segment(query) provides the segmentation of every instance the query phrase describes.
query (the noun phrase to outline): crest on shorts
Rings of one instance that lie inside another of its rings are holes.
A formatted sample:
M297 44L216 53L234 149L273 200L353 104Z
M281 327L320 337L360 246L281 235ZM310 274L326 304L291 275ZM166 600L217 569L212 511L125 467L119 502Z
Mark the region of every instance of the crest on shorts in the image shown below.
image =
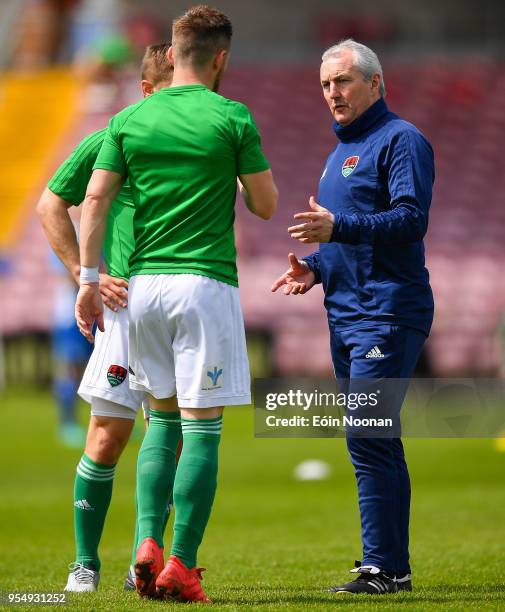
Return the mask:
M107 375L107 379L110 385L113 387L120 385L125 379L127 375L127 371L124 367L117 365L112 365L108 367Z
M218 389L223 387L223 363L213 365L205 365L202 370L201 389L204 390L211 390Z
M347 158L346 158L342 166L342 174L344 177L348 177L354 170L358 164L359 160L359 156L351 156Z

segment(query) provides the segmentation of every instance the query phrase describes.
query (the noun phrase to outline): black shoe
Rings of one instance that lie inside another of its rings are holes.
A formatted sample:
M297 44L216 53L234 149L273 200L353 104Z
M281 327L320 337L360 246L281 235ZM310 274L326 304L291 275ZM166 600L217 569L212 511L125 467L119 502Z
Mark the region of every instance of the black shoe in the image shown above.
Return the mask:
M340 585L333 586L328 589L329 592L339 593L360 594L369 594L378 595L398 593L398 586L394 576L387 573L374 566L363 566L356 562L356 568L349 571L359 574L358 578L350 582Z
M405 574L400 574L396 576L395 580L399 591L412 591L412 578L410 572Z
M124 590L127 591L135 591L136 589L136 578L133 566L130 566L129 571L124 583Z

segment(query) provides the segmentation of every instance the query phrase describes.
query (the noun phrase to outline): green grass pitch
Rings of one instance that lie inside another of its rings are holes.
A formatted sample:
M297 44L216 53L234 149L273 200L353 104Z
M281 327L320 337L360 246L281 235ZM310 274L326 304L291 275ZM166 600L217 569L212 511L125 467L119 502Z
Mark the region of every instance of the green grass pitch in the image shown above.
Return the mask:
M347 571L360 555L357 503L354 478L342 440L260 440L253 437L252 410L236 408L225 413L218 493L214 510L199 556L199 564L208 568L203 585L219 610L245 610L252 606L259 610L327 610L335 608L369 610L505 610L504 560L505 540L505 453L496 453L491 440L406 440L413 490L411 549L414 573L414 592L382 597L365 596L358 599L324 592L326 586L350 577ZM12 390L1 396L0 591L61 592L73 554L72 515L72 487L74 471L81 452L62 448L56 440L56 416L49 393L42 391ZM133 525L134 466L139 440L131 442L118 466L113 499L101 546L102 573L99 593L71 597L69 605L58 609L95 610L148 610L175 609L181 605L139 600L135 594L121 590L129 562ZM307 458L323 459L332 465L332 478L322 482L296 482L292 477L293 466ZM165 542L169 546L170 525Z

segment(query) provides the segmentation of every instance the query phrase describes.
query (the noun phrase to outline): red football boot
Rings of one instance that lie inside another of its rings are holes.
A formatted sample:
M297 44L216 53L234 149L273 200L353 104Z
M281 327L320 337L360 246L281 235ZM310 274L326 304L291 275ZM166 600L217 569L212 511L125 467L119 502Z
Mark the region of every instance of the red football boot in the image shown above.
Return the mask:
M134 565L136 580L136 591L142 597L154 597L156 590L156 579L164 567L163 550L156 542L153 538L148 537L143 540L137 550L135 566Z
M159 598L164 599L170 599L182 602L192 602L211 603L211 600L206 596L201 587L201 584L203 568L198 568L188 569L178 557L171 555L167 564L156 580L156 593Z

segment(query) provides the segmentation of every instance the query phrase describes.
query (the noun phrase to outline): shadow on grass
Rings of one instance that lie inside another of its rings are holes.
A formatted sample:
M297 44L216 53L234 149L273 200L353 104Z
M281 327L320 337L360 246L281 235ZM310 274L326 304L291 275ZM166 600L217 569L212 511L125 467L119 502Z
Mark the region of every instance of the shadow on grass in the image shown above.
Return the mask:
M225 604L270 605L292 603L296 603L300 605L336 602L343 605L354 605L359 601L368 602L385 600L399 605L420 602L426 603L479 602L488 599L492 601L505 601L505 585L465 585L440 584L431 586L415 588L413 592L406 592L378 597L374 595L362 595L358 596L333 594L325 592L324 588L312 586L303 586L286 588L281 586L257 585L242 587L234 586L226 587L225 592L213 598L215 604Z

